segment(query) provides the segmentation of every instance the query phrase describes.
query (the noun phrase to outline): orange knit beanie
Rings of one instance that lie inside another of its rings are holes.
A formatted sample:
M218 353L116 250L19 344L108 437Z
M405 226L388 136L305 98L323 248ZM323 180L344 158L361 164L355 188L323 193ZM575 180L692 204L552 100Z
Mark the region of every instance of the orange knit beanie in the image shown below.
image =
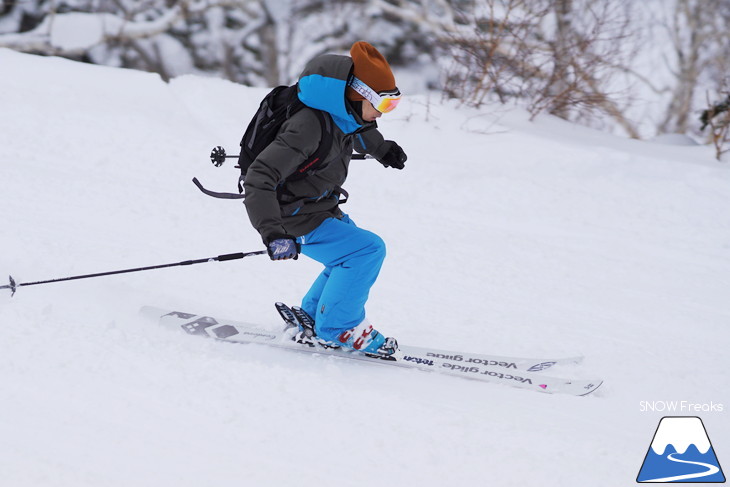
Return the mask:
M354 44L350 51L354 66L353 75L359 79L376 92L396 90L395 78L387 61L381 53L374 47L370 44L364 41L359 41ZM357 93L352 88L348 87L346 91L347 98L354 101L360 100L364 100L364 97Z

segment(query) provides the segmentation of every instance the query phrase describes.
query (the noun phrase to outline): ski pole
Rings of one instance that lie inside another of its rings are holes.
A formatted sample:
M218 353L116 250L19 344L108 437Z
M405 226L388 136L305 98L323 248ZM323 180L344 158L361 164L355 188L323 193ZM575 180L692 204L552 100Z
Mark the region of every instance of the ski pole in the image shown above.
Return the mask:
M159 269L180 266L184 266L215 261L221 262L240 259L250 256L268 254L265 249L260 251L246 252L218 255L220 256L191 260L189 260L173 263L126 269L60 278L26 283L16 283L12 276L9 276L9 284L0 286L0 289L10 289L12 297L19 287L37 285L105 276Z
M238 158L240 155L228 155L223 147L217 146L212 149L210 156L211 161L215 167L220 167L224 163L226 158ZM373 159L374 157L369 154L365 154L353 153L350 159Z

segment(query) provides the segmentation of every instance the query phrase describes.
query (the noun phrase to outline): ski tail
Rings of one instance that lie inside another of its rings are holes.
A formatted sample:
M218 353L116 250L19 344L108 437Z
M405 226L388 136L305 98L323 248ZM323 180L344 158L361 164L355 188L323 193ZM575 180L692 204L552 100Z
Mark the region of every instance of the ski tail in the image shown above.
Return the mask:
M296 316L291 308L285 304L281 302L276 302L275 306L279 314L286 324L286 328L299 328L299 322Z
M312 337L316 335L315 330L315 322L313 318L305 311L302 308L294 306L291 309L299 324L303 329L305 333L308 336Z

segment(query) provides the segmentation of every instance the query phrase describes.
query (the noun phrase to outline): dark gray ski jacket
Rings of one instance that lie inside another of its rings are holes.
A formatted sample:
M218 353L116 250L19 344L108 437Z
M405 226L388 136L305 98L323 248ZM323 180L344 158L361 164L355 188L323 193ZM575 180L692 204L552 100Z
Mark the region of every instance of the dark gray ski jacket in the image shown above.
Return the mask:
M327 218L343 216L339 206L339 190L345 182L353 149L381 159L388 147L374 122L365 122L350 106L345 97L346 83L353 66L352 59L348 56L322 55L309 62L299 79L299 98L307 106L296 113L283 124L275 140L263 150L248 169L244 183L246 209L252 225L260 234L265 243L286 235L296 237L306 234L318 227ZM322 134L321 126L313 110L324 111L326 123L332 124L333 143L329 153L315 171L304 179L285 181L306 160L317 150ZM286 202L277 199L277 187L283 185Z

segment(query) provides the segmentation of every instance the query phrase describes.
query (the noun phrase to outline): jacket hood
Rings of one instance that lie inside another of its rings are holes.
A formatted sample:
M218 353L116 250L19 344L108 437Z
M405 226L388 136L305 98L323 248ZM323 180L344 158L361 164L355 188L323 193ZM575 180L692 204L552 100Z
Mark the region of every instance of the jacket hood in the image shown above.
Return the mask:
M313 58L306 66L299 79L298 86L299 86L298 97L306 105L312 108L328 112L337 126L346 134L352 133L363 127L363 122L351 114L346 107L345 93L348 78L353 66L352 58L346 56L327 54Z

